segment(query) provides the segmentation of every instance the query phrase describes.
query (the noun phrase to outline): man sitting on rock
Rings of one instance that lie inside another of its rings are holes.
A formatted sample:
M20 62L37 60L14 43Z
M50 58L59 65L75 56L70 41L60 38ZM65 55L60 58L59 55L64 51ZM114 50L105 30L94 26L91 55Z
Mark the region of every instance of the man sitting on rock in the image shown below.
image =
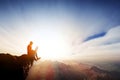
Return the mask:
M38 59L37 52L38 48L37 46L35 50L32 49L33 42L31 40L27 47L27 53L29 57L36 60L40 59L39 57Z

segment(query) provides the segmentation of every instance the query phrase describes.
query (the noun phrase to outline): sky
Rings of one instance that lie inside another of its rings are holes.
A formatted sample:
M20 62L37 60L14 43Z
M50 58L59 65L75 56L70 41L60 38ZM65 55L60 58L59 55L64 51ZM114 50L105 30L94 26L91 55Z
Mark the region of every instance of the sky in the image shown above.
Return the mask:
M66 58L81 60L81 59L90 60L119 60L120 56L120 34L119 36L120 28L120 15L119 17L120 11L120 4L119 0L0 0L0 53L10 53L14 55L20 55L24 53L26 53L26 47L31 39L35 44L39 46L40 50L40 55L44 54L57 56L60 57L61 55L66 56L68 57ZM52 54L52 53L56 53L57 54Z

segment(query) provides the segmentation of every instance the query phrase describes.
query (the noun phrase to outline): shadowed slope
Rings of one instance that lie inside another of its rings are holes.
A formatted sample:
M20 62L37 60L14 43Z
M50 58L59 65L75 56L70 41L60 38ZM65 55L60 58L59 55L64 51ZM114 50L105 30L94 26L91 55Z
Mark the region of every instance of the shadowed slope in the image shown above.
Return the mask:
M31 66L30 58L25 54L24 54L20 56L14 56L9 54L5 54L1 53L0 56L0 78L4 80L25 80L27 76L29 69L32 65Z

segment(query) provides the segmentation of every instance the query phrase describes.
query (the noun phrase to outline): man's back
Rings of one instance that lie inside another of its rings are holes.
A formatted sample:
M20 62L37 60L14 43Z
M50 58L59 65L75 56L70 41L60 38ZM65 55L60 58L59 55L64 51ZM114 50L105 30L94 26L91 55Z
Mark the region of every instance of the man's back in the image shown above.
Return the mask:
M27 54L30 55L31 55L32 51L32 46L29 44L27 47Z

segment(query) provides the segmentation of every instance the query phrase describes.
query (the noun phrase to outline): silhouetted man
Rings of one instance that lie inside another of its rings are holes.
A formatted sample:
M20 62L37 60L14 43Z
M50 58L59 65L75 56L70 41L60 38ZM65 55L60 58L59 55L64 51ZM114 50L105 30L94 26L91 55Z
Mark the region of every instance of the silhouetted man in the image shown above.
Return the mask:
M37 46L35 50L32 49L33 42L31 40L27 47L27 52L28 56L35 59L36 60L38 60L39 59L37 55L37 52L38 48Z

